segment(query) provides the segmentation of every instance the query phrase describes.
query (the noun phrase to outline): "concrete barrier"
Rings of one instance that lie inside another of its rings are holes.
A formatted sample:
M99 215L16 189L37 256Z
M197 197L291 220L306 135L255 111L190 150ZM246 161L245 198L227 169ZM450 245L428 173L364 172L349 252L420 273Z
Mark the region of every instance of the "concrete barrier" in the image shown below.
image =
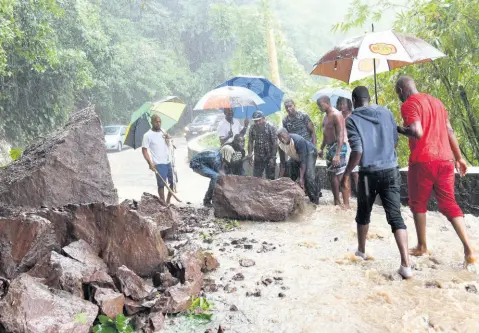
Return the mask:
M456 199L464 213L479 216L479 167L470 167L468 173L465 177L461 177L456 172L455 189L455 193ZM323 160L318 160L316 164L316 172L318 181L320 184L322 189L330 190L331 188L326 169L326 162ZM408 168L402 168L400 170L402 182L401 187L401 202L404 206L408 204L407 174ZM212 133L207 133L192 140L188 144L188 158L189 160L198 153L205 149L198 144L198 140ZM435 200L434 193L428 205L428 210L433 211L438 211L437 201ZM247 175L252 177L252 168L247 161L244 166ZM276 172L276 177L279 173L279 159L278 157ZM376 203L380 204L380 200L378 196Z

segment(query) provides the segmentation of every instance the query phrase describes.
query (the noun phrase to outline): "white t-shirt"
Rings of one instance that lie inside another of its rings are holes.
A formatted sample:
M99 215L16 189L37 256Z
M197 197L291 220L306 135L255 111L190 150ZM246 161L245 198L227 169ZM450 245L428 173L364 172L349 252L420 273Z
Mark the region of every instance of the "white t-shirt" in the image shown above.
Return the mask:
M167 164L171 162L171 158L168 146L166 141L162 132L157 132L150 130L144 134L142 143L142 147L148 149L151 157L152 161L155 165L160 164Z
M238 119L233 118L233 122L232 124L230 123L225 119L220 122L218 126L217 133L220 138L223 137L227 137L230 130L231 131L233 132L233 137L229 138L225 143L229 143L233 141L234 136L240 133L242 127Z

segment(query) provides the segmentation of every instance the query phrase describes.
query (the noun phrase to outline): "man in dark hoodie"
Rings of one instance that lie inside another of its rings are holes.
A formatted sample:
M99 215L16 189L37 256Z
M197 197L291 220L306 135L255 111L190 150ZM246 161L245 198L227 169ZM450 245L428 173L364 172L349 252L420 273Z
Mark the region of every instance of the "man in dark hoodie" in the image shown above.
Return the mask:
M353 89L352 98L354 109L353 113L346 119L346 127L351 148L351 153L349 161L342 179L343 186L349 183L352 170L358 165L360 166L358 188L357 213L356 217L358 240L358 250L355 255L367 259L365 250L366 238L369 227L371 213L375 198L379 194L385 211L387 220L390 225L398 246L401 258L401 263L398 273L405 278L412 278L412 272L409 266L408 249L408 239L406 226L400 212L400 184L401 180L397 161L396 148L398 140L398 134L396 130L396 122L391 112L386 107L375 105L370 105L370 97L367 88L362 85Z

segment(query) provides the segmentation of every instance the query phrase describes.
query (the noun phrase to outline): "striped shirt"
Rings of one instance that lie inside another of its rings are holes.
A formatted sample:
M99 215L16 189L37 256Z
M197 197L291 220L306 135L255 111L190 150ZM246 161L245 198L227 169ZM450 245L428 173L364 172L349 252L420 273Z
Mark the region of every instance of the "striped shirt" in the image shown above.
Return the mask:
M309 116L305 112L297 111L294 117L288 116L283 119L283 127L291 134L296 134L311 142L312 142L312 136L308 129L308 124L311 120Z

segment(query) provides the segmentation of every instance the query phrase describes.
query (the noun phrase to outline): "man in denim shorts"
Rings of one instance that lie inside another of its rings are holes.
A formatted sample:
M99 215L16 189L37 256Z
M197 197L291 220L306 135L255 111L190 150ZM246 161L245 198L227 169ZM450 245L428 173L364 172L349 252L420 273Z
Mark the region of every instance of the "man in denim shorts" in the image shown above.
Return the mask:
M168 181L171 188L173 185L173 173L171 163L171 157L168 146L169 135L161 130L161 120L160 116L155 114L151 118L152 128L146 133L144 135L142 143L142 153L149 166L152 171L157 171L158 173L156 176L157 180L158 192L161 203L165 205L164 189L165 185L158 175L161 175L164 181ZM169 191L166 201L167 206L170 202L172 193Z

